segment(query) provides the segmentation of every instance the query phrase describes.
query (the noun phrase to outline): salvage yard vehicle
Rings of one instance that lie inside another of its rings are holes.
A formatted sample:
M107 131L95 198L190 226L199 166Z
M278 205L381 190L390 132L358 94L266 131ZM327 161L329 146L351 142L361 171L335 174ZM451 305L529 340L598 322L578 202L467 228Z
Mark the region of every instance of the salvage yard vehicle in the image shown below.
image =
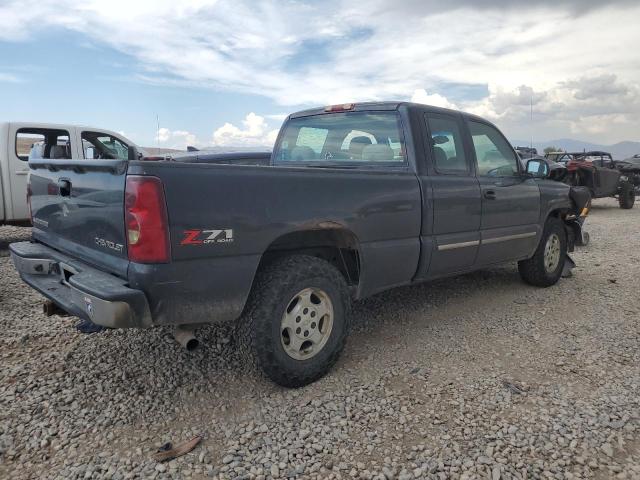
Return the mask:
M530 147L519 146L515 147L516 152L517 152L523 160L527 160L536 157L538 157L538 152L536 148Z
M572 155L563 151L558 152L551 152L545 153L544 158L550 161L557 163L565 164L572 160Z
M566 183L573 186L585 186L590 190L592 198L616 197L621 209L632 209L635 202L636 193L634 182L634 167L626 171L618 167L610 153L598 151L591 152L571 153L572 159L566 163L567 171ZM636 179L640 184L640 174Z
M634 186L635 191L636 195L640 195L640 155L634 155L634 156L625 160L618 161L614 161L616 167L623 175L627 177Z
M413 103L383 102L331 106L294 113L285 120L271 155L238 153L235 157L193 153L161 161L114 159L30 159L33 240L10 245L12 259L23 280L56 304L57 309L110 328L177 325L175 338L190 349L198 344L192 330L201 323L238 321L238 341L248 341L259 365L272 380L284 386L299 387L320 378L332 367L343 349L349 329L350 302L395 287L465 273L506 262L517 262L521 277L529 284L542 287L554 285L573 265L567 254L583 242L582 225L589 199L587 190L547 179L548 164L534 158L523 168L512 146L495 126L478 116Z
M133 143L112 132L101 129L74 126L28 122L0 122L0 224L29 224L30 218L27 201L27 180L29 172L28 159L32 157L51 159L94 158L127 158L128 146Z

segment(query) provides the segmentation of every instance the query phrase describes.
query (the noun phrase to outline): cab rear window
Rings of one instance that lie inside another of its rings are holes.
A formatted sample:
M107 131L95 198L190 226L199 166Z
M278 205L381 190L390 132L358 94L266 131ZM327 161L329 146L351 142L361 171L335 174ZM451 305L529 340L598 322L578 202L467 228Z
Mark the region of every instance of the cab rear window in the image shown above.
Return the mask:
M397 112L350 112L326 114L292 119L286 124L274 157L276 164L284 164L299 163L325 165L359 165L398 166L406 163L404 144L399 118Z

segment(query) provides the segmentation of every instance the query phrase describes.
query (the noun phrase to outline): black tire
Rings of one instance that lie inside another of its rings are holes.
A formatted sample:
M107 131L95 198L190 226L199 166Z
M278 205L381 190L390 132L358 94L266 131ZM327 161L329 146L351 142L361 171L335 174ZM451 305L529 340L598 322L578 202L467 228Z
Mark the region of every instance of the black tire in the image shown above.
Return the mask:
M619 201L619 205L621 209L630 209L634 207L636 193L634 187L629 181L623 183L620 187L619 195L618 199Z
M518 267L521 278L527 283L535 286L544 287L548 287L557 283L561 276L564 268L567 252L567 237L563 222L559 218L551 217L546 221L540 242L533 256L529 259L518 262ZM545 265L545 250L550 239L555 234L559 241L560 256L556 267L551 270Z
M337 361L345 345L350 327L350 298L347 285L344 278L338 270L326 261L306 255L293 255L276 260L259 271L249 301L248 308L242 321L244 333L258 365L267 376L276 383L284 387L295 388L301 387L313 382L325 375ZM284 315L292 300L304 289L316 289L322 291L330 300L333 311L332 325L325 344L310 359L295 359L286 352L283 343L283 331L281 325Z

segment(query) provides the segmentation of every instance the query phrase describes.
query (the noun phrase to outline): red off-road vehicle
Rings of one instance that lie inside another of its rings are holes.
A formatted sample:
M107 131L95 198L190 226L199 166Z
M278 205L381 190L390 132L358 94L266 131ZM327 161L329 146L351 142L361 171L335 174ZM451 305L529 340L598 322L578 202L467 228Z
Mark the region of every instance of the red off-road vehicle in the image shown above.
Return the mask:
M569 153L571 159L566 163L567 175L564 181L573 186L585 186L589 189L593 198L613 197L618 199L620 208L631 209L635 202L636 191L635 190L634 181L625 170L614 161L610 153L598 151Z

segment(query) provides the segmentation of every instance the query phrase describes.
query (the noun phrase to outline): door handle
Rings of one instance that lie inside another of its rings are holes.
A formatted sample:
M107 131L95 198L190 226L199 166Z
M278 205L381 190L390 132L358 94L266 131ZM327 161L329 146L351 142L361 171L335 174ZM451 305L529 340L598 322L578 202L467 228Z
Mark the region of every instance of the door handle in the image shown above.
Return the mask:
M30 170L19 170L14 173L17 175L23 176L24 175L28 175L29 171Z
M495 191L491 190L487 190L485 191L484 192L484 198L491 200L495 200L496 199L496 195Z
M58 184L59 192L61 196L70 196L71 188L71 183L69 180L59 179Z

